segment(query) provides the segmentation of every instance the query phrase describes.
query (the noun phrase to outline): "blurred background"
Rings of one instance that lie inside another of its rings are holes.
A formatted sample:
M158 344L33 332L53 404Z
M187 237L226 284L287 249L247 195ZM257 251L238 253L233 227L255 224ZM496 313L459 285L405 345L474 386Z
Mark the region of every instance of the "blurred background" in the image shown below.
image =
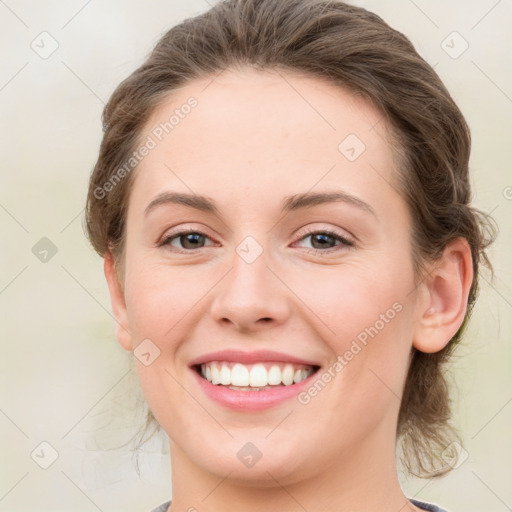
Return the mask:
M124 0L87 0L49 1L0 0L0 140L1 156L0 221L2 240L0 279L0 511L116 511L137 512L148 510L171 497L170 464L166 436L155 437L137 452L129 442L144 419L144 407L130 358L116 342L102 262L88 244L82 226L88 179L96 159L102 133L100 116L104 105L117 84L141 64L161 35L175 23L209 9L208 0ZM450 371L454 387L455 421L465 442L462 463L445 478L429 480L402 477L406 495L442 505L452 512L512 511L512 350L510 341L512 333L512 178L510 150L512 143L512 2L508 0L368 0L351 2L380 14L390 25L406 34L441 77L466 117L474 136L471 166L475 206L495 217L501 232L490 254L495 270L494 281L484 272L478 301L465 341L456 354Z

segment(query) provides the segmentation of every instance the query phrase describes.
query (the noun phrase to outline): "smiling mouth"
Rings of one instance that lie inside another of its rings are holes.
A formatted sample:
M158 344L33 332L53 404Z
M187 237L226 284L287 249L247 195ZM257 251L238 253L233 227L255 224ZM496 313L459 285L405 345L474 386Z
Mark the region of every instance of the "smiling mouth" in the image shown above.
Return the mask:
M317 372L320 367L315 365L303 365L290 363L268 362L261 362L253 364L245 364L229 361L213 361L192 366L202 378L215 385L238 391L262 391L284 387L292 386L301 382Z

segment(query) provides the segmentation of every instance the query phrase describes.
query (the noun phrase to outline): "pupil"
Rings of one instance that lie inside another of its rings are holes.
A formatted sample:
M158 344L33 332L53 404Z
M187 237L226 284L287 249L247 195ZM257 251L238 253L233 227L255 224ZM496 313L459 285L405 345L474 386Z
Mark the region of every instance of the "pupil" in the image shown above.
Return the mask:
M332 240L332 236L324 234L316 234L318 235L314 235L313 240L316 240L317 238L317 237L322 239L325 244L327 238ZM328 243L328 240L327 241Z
M200 237L204 236L197 233L190 233L186 235L182 235L182 240L181 240L183 247L188 248L193 248L197 247L197 244L198 238L202 238ZM187 247L188 242L192 242L191 247ZM185 240L185 243L183 243L183 240ZM193 238L193 240L190 239Z

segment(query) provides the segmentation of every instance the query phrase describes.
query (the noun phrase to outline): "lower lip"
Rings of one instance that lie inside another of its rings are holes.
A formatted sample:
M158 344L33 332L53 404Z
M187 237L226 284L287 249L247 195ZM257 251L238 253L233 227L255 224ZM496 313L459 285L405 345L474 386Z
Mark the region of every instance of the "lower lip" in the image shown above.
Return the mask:
M276 406L296 396L305 388L309 385L312 379L318 372L314 373L304 380L299 383L286 386L279 386L273 389L258 391L237 391L221 385L215 385L200 376L197 371L191 369L200 386L208 397L227 408L240 411L254 411L266 409Z

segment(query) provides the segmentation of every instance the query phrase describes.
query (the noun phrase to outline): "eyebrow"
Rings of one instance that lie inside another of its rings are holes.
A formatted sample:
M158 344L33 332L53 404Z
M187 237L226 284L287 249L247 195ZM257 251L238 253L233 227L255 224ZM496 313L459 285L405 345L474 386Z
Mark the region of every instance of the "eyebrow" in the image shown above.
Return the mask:
M282 203L282 212L291 212L324 204L336 202L342 202L358 208L376 217L375 211L368 203L357 197L340 190L325 192L308 192L285 197ZM163 192L155 197L145 208L145 215L160 205L169 204L175 204L187 206L202 211L216 215L219 215L219 211L214 201L205 196L194 194L170 192Z

